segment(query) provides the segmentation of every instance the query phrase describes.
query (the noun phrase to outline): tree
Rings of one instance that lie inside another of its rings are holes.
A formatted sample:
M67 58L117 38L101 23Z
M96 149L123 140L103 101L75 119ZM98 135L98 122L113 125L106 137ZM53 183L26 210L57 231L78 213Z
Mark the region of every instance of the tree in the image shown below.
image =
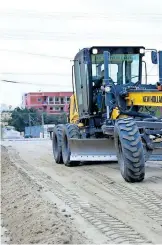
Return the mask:
M8 123L10 126L14 126L17 131L21 131L20 132L25 130L25 127L30 126L36 125L40 125L41 123L41 116L38 111L32 108L30 109L23 109L18 107L14 109L11 114L11 119L9 119Z
M13 126L14 126L16 130L20 132L25 131L25 127L31 126L42 125L42 116L43 114L43 118L44 124L52 124L65 123L67 122L67 118L66 113L63 113L59 115L52 115L41 112L33 108L29 109L25 108L25 109L18 107L14 109L11 114L11 119L8 120L8 125Z
M0 139L4 138L3 137L3 128L4 128L2 124L0 124Z

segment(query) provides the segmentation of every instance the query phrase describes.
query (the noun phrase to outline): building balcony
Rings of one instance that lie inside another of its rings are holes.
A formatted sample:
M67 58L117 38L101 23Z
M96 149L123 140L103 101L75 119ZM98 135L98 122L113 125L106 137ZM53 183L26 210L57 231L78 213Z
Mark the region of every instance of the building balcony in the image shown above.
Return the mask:
M54 105L55 104L54 101L50 101L46 103L49 105Z
M48 102L47 105L54 105L63 106L67 104L66 102L61 103L63 102Z
M70 103L66 102L59 102L49 101L51 102L45 101L41 101L43 102L35 103L30 103L28 106L27 104L24 106L37 107L41 107L42 105L42 107L57 106L64 107Z
M47 105L49 103L47 101L43 101L42 103L43 105Z

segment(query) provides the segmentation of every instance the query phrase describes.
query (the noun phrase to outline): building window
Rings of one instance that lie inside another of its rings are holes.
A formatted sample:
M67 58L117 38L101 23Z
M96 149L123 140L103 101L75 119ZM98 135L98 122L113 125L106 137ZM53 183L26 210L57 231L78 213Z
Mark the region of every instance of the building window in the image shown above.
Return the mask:
M49 104L53 104L53 97L49 97Z
M60 111L64 111L64 107L59 108L62 110Z
M70 102L70 97L67 97L67 102Z
M53 110L53 107L50 107L50 110Z
M38 102L41 102L43 100L40 98L38 98Z
M39 108L39 110L42 110L44 108Z
M45 96L43 98L43 104L47 104L48 100L48 98L49 97Z
M55 111L60 111L60 107L57 106L55 107L54 108Z
M61 97L61 104L64 104L64 97Z
M60 102L60 98L59 97L55 97L55 104L59 104Z

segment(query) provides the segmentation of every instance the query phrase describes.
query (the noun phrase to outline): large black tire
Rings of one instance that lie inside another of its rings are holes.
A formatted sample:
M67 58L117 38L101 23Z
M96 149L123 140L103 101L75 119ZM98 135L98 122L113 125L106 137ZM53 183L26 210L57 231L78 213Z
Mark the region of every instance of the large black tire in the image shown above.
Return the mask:
M80 132L78 126L74 124L66 124L63 129L62 138L62 154L63 162L65 165L66 166L71 167L79 165L79 162L71 161L70 160L71 150L70 152L69 139L72 138L78 138L76 139L80 138Z
M53 134L52 142L53 152L54 157L55 161L57 164L61 164L63 163L62 154L62 138L63 126L65 125L59 124L58 125L54 127Z
M135 122L132 118L127 118L123 119L120 119L116 121L114 131L114 135L115 145L117 152L118 162L120 166L121 173L126 182L140 182L144 180L145 174L145 164L144 151L142 142L138 127L137 126Z

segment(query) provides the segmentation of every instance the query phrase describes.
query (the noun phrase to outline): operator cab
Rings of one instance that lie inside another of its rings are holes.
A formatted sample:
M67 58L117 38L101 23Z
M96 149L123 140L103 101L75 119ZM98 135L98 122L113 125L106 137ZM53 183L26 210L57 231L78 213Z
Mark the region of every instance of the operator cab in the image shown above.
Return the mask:
M96 48L92 48L91 52L92 72L92 79L93 81L100 78L102 76L101 72L105 69L104 58L103 52L108 50L109 54L109 77L113 82L115 84L122 84L135 83L141 80L142 66L142 56L143 56L140 52L140 50L144 47L116 47L111 47L107 48L101 48L103 49Z
M96 111L101 111L103 97L102 94L105 93L101 90L105 84L105 75L108 70L109 77L107 79L108 83L112 83L115 85L132 85L137 83L141 83L142 75L142 57L145 55L140 51L145 49L141 46L137 47L119 47L113 46L109 47L97 46L89 48L85 48L79 51L75 57L74 62L74 66L75 84L75 89L77 94L79 118L84 117L94 114L96 110L95 106L97 103L98 110ZM106 50L109 54L109 59L107 64L105 64L104 60L104 53Z

